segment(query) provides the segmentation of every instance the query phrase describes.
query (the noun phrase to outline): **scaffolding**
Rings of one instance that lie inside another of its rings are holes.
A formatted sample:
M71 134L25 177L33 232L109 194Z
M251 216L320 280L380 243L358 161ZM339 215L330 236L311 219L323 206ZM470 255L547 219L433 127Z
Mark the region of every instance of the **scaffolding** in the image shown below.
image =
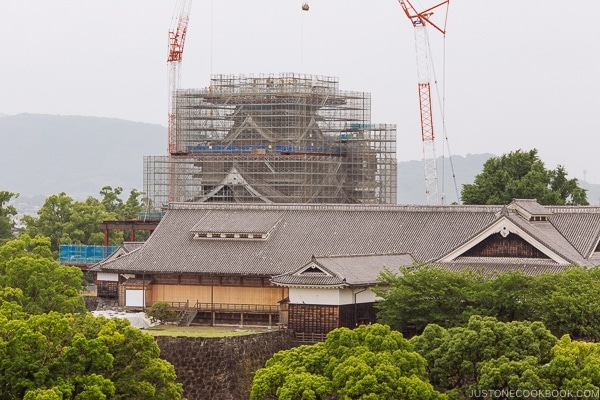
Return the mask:
M175 201L209 202L344 203L396 204L396 125L371 123L371 101L369 93L338 90L338 78L287 73L276 75L245 76L235 75L214 75L207 89L180 89L173 96L172 144L169 156L144 157L144 190L155 206Z

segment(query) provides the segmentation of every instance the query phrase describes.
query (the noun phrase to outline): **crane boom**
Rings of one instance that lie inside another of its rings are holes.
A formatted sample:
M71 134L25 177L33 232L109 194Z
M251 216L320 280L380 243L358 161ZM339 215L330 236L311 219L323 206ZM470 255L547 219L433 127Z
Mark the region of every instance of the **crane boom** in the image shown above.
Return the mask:
M402 8L406 15L410 20L415 30L415 34L417 66L418 89L420 109L421 133L423 148L423 157L425 173L425 184L427 204L439 204L436 161L435 146L435 138L431 94L429 69L430 61L428 56L429 52L429 46L426 28L428 24L444 35L445 35L446 26L447 8L450 0L446 0L439 3L422 11L418 11L409 0L398 0ZM431 18L434 10L446 5L446 16L444 19L443 24L434 22Z
M180 65L182 60L185 41L189 20L189 15L191 7L191 0L179 0L177 4L175 13L171 27L169 31L168 45L169 45L167 62L169 67L168 120L168 139L169 153L172 154L177 152L173 135L176 123L175 118L175 99L176 93L179 88L180 78Z

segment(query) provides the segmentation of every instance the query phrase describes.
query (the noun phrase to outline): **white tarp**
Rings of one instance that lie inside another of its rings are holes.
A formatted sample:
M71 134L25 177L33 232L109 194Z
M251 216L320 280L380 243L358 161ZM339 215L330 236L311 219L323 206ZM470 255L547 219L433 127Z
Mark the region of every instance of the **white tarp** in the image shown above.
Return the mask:
M146 317L144 312L136 312L132 313L112 311L93 311L92 313L96 316L103 316L109 318L124 318L129 320L132 326L142 329L151 327L155 325Z

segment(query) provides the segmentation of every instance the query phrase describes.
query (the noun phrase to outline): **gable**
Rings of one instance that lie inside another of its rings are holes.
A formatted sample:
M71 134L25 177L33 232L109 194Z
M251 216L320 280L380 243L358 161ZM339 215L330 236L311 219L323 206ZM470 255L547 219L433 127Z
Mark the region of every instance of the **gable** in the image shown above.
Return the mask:
M454 261L459 257L474 257L474 256L486 258L512 258L517 259L522 258L551 260L560 264L566 265L571 263L566 260L505 216L503 216L487 228L474 237L437 261L442 262L450 262Z
M292 275L299 276L309 276L313 277L318 276L329 277L334 276L315 262L311 262L305 266Z
M526 258L549 259L547 255L516 234L507 235L506 237L499 233L496 233L489 236L465 252L462 256L473 257L481 257Z

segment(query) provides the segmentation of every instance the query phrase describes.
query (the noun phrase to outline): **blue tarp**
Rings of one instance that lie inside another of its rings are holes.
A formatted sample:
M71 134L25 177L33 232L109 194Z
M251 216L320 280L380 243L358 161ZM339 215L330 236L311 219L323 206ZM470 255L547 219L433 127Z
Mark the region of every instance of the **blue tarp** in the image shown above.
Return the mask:
M60 245L59 261L61 264L78 265L90 265L101 261L106 258L115 251L116 251L119 246L86 245Z

